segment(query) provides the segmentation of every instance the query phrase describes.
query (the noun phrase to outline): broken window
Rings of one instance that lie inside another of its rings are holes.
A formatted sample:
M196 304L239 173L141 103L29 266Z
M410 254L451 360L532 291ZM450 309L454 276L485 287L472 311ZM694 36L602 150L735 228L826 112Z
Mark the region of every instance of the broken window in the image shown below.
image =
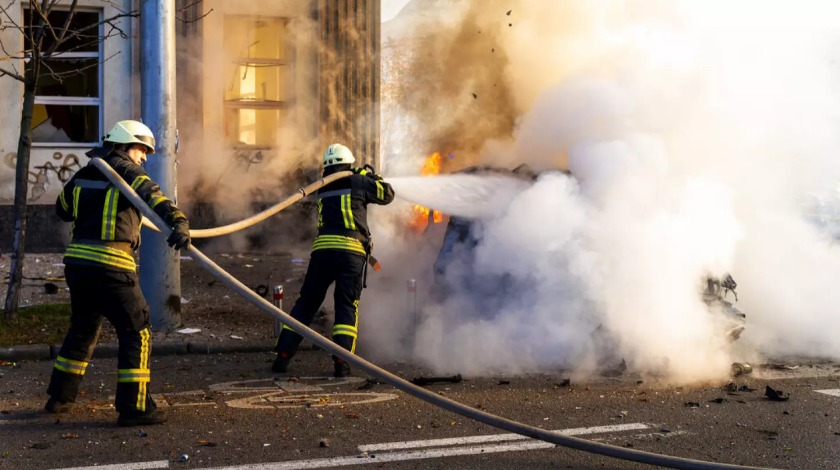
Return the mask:
M224 18L224 51L226 59L224 105L225 139L233 146L243 148L270 148L276 145L280 125L286 118L286 110L289 99L287 91L292 77L290 72L291 54L287 38L288 18L274 18L239 16L231 15Z
M101 39L100 10L79 9L75 11L65 40L50 57L44 57L35 97L31 130L33 146L45 146L80 147L94 145L100 141L102 121ZM47 20L58 32L69 15L68 11L53 10ZM29 9L23 11L24 23L24 48L27 56L31 54L29 35L32 20ZM41 50L51 49L54 40L50 35L46 35ZM30 61L25 60L25 67L30 68Z

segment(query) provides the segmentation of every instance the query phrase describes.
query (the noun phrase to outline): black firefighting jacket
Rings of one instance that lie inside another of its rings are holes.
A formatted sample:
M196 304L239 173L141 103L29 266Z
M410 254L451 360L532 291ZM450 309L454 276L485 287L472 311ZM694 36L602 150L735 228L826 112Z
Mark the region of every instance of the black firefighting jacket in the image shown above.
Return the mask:
M121 271L136 271L133 254L140 244L141 214L95 166L90 163L77 172L65 185L56 202L56 213L63 221L72 222L71 241L65 253L64 263L93 265ZM160 190L159 185L152 181L141 166L132 162L126 154L120 151L98 148L86 153L90 157L99 156L113 168L137 193L147 204L172 227L177 221L186 220L185 216Z
M386 183L381 177L362 168L354 168L351 176L340 179L321 188L317 193L319 217L318 222L318 234L313 245L313 251L334 249L354 252L364 256L370 253L370 231L367 224L367 205L371 203L381 205L389 204L394 198L394 192L390 184ZM324 176L338 171L349 170L349 165L335 165L324 172Z

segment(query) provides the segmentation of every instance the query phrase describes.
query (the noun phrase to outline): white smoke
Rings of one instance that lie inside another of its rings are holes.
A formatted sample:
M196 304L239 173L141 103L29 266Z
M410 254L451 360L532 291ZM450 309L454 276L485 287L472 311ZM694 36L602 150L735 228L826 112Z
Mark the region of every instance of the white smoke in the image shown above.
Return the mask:
M675 382L723 377L731 361L785 355L840 357L840 343L834 340L840 321L833 309L840 301L840 292L831 285L840 275L840 259L832 239L805 219L810 195L831 193L840 175L838 120L838 31L829 24L840 8L829 3L751 2L522 2L486 2L466 14L470 24L479 24L486 35L495 30L508 61L504 74L516 105L516 125L509 139L489 135L481 159L487 162L526 163L536 169L568 168L575 178L549 171L504 204L493 203L497 215L483 222L483 237L475 252L475 271L504 280L505 295L491 307L472 285L440 302L427 302L416 330L416 357L438 370L480 374L561 368L590 369L600 362L624 359L633 371L663 370ZM730 272L738 283L739 307L747 313L747 329L733 350L699 296L704 275ZM414 269L428 269L435 250L416 250ZM442 208L453 192L437 193Z

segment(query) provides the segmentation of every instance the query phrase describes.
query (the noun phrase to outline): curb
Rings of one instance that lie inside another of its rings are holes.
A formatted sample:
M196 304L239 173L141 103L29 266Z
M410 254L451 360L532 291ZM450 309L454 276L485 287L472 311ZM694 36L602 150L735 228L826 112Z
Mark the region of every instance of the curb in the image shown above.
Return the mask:
M2 348L0 348L0 360L10 361L25 360L36 360L51 359L51 346L44 344L38 344L36 345L20 345Z
M274 345L273 340L264 342L228 343L200 343L168 342L154 343L152 347L152 357L187 354L249 353L256 352L272 352ZM62 345L33 344L35 345L18 345L0 348L0 360L8 361L35 360L51 360L56 358ZM117 357L119 349L118 344L114 343L98 344L94 350L92 358L110 358Z

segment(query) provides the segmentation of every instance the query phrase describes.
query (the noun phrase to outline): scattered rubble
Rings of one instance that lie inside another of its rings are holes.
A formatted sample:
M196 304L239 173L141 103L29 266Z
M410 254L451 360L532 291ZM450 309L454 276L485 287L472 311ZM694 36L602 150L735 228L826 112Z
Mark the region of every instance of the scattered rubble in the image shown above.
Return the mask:
M773 401L785 401L790 398L789 394L786 394L781 390L774 389L768 385L766 387L765 396L769 399Z
M731 366L731 372L732 376L738 376L747 374L751 374L753 370L751 365L747 363L734 362Z
M438 382L455 383L460 383L463 379L461 374L457 374L453 376L435 377L436 376L425 377L416 377L412 379L412 383L419 386L423 386Z

